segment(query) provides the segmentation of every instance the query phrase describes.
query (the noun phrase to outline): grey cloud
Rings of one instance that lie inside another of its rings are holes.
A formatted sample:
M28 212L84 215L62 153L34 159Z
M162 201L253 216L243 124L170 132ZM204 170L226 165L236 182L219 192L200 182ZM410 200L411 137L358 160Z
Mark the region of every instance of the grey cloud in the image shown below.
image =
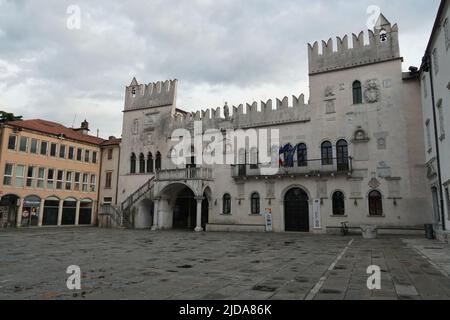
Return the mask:
M135 74L141 82L178 78L182 84L181 88L209 87L211 91L218 88L241 88L247 92L271 84L293 88L286 95L299 93L294 84L307 81L307 43L355 32L366 29L366 8L373 4L379 5L392 23L399 23L401 35L402 52L409 64L419 64L433 21L439 0L356 1L256 0L239 1L235 0L171 0L132 1L42 0L0 0L0 60L19 67L17 75L0 78L0 104L5 104L3 96L7 97L8 107L28 117L45 117L71 125L74 114L91 119L93 125L100 128L103 135L118 134L120 130L124 88ZM79 5L82 11L82 30L72 32L66 28L66 8L72 4ZM27 105L19 104L5 90L13 91L19 86L24 86ZM188 92L180 92L180 96L195 104L196 99ZM223 102L218 98L210 104L215 107ZM236 96L229 99L247 101L246 97ZM237 95L243 93L235 89Z

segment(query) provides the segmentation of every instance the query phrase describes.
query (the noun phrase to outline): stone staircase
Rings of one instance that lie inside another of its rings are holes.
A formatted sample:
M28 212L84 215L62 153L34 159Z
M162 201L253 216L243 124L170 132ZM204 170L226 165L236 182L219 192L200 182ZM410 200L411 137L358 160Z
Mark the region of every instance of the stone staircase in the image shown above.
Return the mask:
M135 204L146 196L151 199L152 195L151 194L154 188L155 177L152 177L143 185L139 188L124 201L121 205L120 212L121 210L121 227L130 229L134 227L132 212L133 207Z
M145 197L151 198L154 185L154 178L151 178L143 185L139 188L132 194L119 206L108 205L104 205L100 206L99 215L99 227L104 228L113 228L130 229L134 228L134 223L132 213L134 205L139 201Z

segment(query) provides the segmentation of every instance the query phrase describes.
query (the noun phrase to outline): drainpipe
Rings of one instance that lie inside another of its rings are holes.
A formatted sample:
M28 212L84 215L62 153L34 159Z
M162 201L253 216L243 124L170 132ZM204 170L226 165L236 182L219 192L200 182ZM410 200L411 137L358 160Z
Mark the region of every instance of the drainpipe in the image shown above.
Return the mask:
M429 73L430 77L431 91L433 118L434 131L436 152L437 166L438 179L440 200L440 210L442 222L442 228L444 232L446 229L446 220L444 206L444 197L442 184L441 161L440 154L439 137L437 123L437 119L435 98L432 63L431 60L431 55L429 51L427 51L423 59L423 70Z
M102 173L103 157L104 151L100 144L99 146L99 160L98 158L99 164L99 172L98 176L97 197L97 206L96 225L98 228L99 224L99 217L100 209L101 197L100 199L101 191L101 187L103 182L101 178L102 177Z

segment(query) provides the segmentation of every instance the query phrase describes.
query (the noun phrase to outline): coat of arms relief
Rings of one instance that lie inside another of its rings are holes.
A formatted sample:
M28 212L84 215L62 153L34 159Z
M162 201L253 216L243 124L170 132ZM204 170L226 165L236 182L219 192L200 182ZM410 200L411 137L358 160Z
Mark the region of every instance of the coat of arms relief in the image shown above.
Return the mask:
M367 103L375 103L380 101L380 89L378 83L376 79L370 79L372 80L367 80L364 96L366 100Z

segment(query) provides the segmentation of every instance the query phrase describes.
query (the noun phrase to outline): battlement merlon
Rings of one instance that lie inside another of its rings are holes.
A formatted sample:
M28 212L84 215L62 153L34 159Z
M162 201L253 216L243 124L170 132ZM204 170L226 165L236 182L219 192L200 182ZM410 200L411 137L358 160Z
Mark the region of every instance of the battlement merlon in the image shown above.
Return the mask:
M393 60L397 59L401 59L398 38L398 28L397 24L392 25L381 13L378 19L373 30L368 30L369 43L365 43L363 30L358 35L352 34L352 48L349 47L349 38L346 34L344 37L337 37L337 47L335 51L331 37L328 41L322 41L322 53L319 53L319 44L317 41L313 44L308 44L309 70L309 74L311 75L370 64Z
M174 113L176 108L177 89L178 79L172 80L162 81L146 84L139 84L135 77L133 80L130 85L126 87L125 96L125 111L129 111L168 106L172 106L172 114Z
M291 100L287 96L282 99L276 99L274 104L272 99L265 102L261 101L259 105L257 102L242 104L238 106L230 106L226 103L223 108L215 108L192 112L185 114L175 114L173 118L176 124L184 126L193 121L201 121L206 122L213 121L232 121L230 122L240 121L245 119L249 125L253 120L255 125L261 123L261 119L281 119L285 117L292 120L292 115L303 115L307 112L309 105L305 103L305 97L303 93L298 96L293 95Z

